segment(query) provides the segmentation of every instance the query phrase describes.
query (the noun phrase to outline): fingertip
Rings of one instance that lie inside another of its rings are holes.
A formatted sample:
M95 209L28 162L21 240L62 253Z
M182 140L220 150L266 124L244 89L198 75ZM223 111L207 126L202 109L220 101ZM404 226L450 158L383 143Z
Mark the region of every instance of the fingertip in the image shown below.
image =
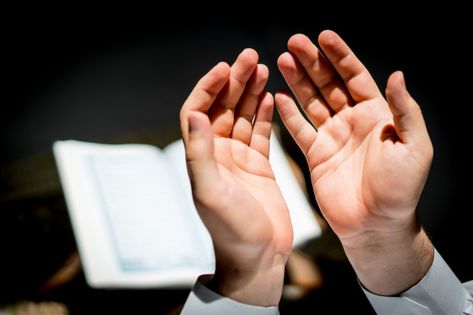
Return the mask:
M323 31L319 34L318 41L320 45L327 48L331 48L336 47L339 43L341 39L341 37L335 32L331 30L328 29Z
M250 48L245 48L239 55L237 59L246 64L252 64L256 65L258 63L259 57L258 53L254 49Z
M394 84L403 87L405 87L405 82L404 75L402 71L398 70L398 71L393 72L388 79L388 85L390 84Z
M280 55L277 61L278 68L281 70L289 70L295 68L295 64L294 57L288 52L284 52L284 53Z
M406 91L406 87L405 82L404 75L402 71L395 71L389 76L386 87L386 93L389 98L390 95L402 93L404 91Z
M406 89L403 72L397 71L392 73L388 79L386 87L386 98L392 113L395 115L399 115L405 113L411 112L411 109L417 106L418 107L417 103L411 98L409 93Z
M230 68L229 64L228 63L224 61L219 61L221 62L218 62L216 66L213 68Z
M270 121L272 120L274 105L274 99L271 93L267 92L265 92L260 96L259 108L257 116L257 120Z
M289 51L300 50L307 46L308 43L312 43L310 39L306 35L301 33L298 33L291 36L288 41L288 47Z
M254 57L258 57L258 54L256 50L252 48L248 47L249 48L244 48L241 53L241 54L248 55Z
M268 92L264 92L261 97L261 106L263 106L266 108L272 107L274 103L274 98L272 94Z
M275 97L274 98L277 106L286 104L291 100L291 96L290 96L289 92L283 91L278 91L275 95Z
M258 64L256 68L253 72L251 77L250 82L247 86L249 92L256 95L261 95L268 81L269 77L269 70L267 66L263 64Z
M264 64L258 64L256 70L259 77L261 77L261 79L266 80L269 78L269 68Z
M220 91L229 79L231 70L229 65L225 62L220 62L209 70L206 75L202 77L194 88L194 92L196 89L205 91L216 94L220 92Z
M215 65L211 71L211 72L215 72L219 77L224 78L229 76L230 74L230 68L229 64L223 61L222 61Z
M278 66L285 65L290 61L291 55L289 52L284 52L278 57L277 62Z
M274 96L275 102L278 105L281 101L281 97L284 97L280 95L283 93L281 91L277 91Z

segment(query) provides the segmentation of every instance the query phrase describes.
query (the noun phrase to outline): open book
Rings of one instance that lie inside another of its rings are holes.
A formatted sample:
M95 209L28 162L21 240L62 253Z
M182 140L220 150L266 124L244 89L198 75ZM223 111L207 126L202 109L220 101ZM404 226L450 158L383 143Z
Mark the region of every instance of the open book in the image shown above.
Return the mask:
M92 287L191 287L199 275L214 272L215 260L211 238L200 218L192 200L191 189L186 169L184 147L180 139L161 149L150 145L140 144L109 145L68 140L54 142L54 153L87 281ZM276 178L289 208L294 230L294 246L320 235L320 228L274 134L271 141L270 159Z

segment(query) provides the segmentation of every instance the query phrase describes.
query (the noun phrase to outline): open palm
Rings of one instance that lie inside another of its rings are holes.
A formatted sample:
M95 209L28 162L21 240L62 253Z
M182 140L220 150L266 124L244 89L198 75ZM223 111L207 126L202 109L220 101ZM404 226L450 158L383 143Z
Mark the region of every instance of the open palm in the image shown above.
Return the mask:
M254 50L246 49L239 56L231 68L225 63L220 63L200 80L181 109L181 127L185 144L189 175L191 180L195 202L199 212L213 239L217 260L217 268L228 269L235 268L253 270L260 264L273 264L275 255L280 257L280 264L282 269L292 246L292 228L286 204L277 185L268 160L269 154L269 141L274 103L272 95L263 91L268 78L268 70L266 66L257 64L258 56Z
M226 212L219 227L226 230L216 242L226 242L230 238L242 240L256 247L266 248L270 244L276 247L279 252L288 255L292 247L292 229L286 205L275 179L268 158L269 140L267 136L260 139L255 139L255 142L261 141L259 151L238 140L221 137L215 138L214 147L216 160L221 178L221 194L216 202L220 203L218 207ZM268 126L264 126L266 132L270 133L270 126L268 121ZM268 96L266 101L272 102L272 97ZM268 102L263 106L269 106Z
M317 201L326 219L342 241L346 243L367 232L399 228L394 224L385 224L394 219L410 219L413 215L430 166L432 147L418 106L405 90L402 73L394 73L387 83L387 102L367 70L338 35L330 31L324 31L318 39L327 59L305 35L295 35L288 42L289 53L284 53L278 60L279 67L310 121L306 121L289 95L282 93L276 94L276 102L283 121L306 156Z

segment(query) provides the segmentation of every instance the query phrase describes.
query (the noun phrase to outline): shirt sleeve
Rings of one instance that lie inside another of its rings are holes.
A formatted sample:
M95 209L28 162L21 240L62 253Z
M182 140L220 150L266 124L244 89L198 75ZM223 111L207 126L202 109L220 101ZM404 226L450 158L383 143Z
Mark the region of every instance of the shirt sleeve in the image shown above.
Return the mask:
M181 315L198 315L202 314L211 315L219 315L223 314L228 315L280 315L277 306L269 307L254 306L238 302L234 300L224 297L209 289L205 284L210 280L212 276L208 275L199 277L184 306Z
M363 288L363 290L377 314L384 315L422 314L437 315L473 315L473 286L471 282L466 283L464 287L437 251L435 251L433 264L428 272L420 282L408 290L395 297L380 296L372 293Z

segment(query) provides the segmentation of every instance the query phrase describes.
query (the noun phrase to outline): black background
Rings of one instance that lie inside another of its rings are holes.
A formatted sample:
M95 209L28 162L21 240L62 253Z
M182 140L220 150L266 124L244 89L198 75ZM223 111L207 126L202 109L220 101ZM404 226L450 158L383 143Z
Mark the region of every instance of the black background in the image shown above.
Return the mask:
M253 46L260 54L260 61L270 67L269 92L287 89L276 66L276 59L284 51L287 39L294 33L303 32L315 40L320 31L327 28L337 31L348 43L370 70L383 91L388 74L396 70L404 70L409 90L422 107L435 149L434 163L419 208L422 221L437 248L462 281L473 279L470 248L473 223L471 219L471 159L469 155L471 122L468 114L472 105L471 77L470 20L464 15L465 9L449 2L448 7L430 5L414 12L410 6L390 3L383 7L368 7L362 10L341 9L341 3L319 7L315 4L286 4L270 10L266 7L245 9L243 3L238 3L238 10L225 9L203 10L198 6L176 9L171 12L167 9L131 10L116 14L106 10L92 16L80 14L69 8L60 14L20 16L4 23L2 70L3 82L2 108L0 116L0 161L3 165L50 150L53 141L59 139L75 139L100 141L135 132L150 130L158 131L177 125L179 108L196 81L212 66L222 60L231 63L242 49ZM343 296L344 286L341 282L340 292ZM170 22L164 22L163 17L170 17Z

